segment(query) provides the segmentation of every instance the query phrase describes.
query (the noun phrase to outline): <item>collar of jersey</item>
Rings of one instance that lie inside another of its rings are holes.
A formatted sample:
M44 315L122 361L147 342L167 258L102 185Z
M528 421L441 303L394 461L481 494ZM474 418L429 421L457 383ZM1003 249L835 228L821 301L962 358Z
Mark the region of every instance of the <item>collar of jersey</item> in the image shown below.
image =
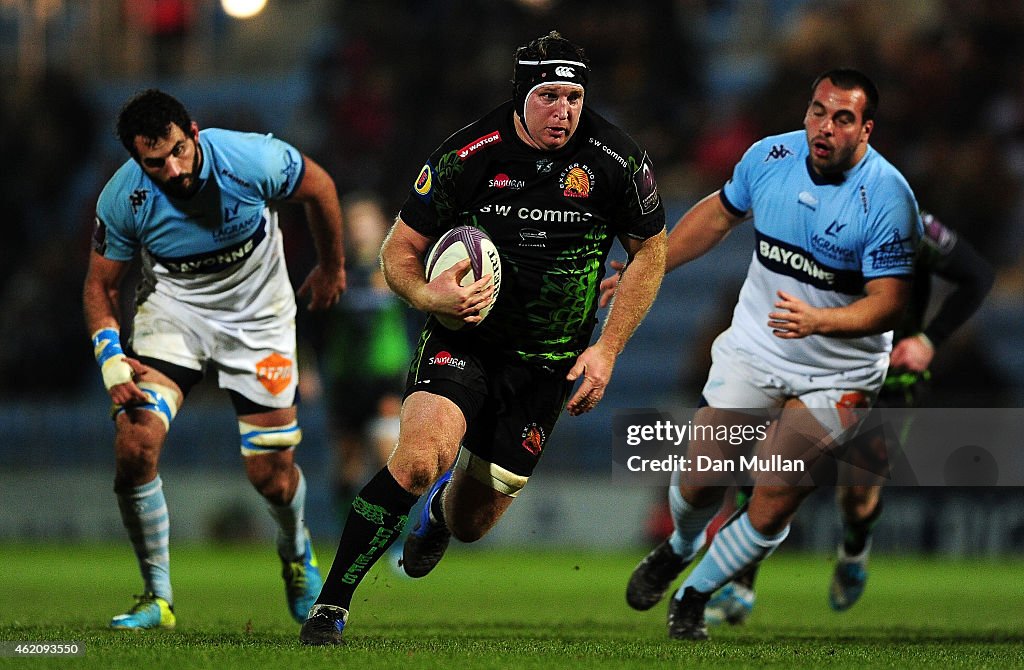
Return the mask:
M811 156L808 154L805 159L805 165L809 176L814 184L819 185L837 185L842 183L865 165L869 154L872 150L870 146L867 151L860 161L848 170L840 174L832 175L822 175L815 171L812 164Z

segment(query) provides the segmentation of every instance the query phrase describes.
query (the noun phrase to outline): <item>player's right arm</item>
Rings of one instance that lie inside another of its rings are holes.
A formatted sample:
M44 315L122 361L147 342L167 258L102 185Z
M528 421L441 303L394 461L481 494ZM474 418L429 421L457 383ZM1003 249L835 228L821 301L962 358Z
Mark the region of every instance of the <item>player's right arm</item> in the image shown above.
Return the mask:
M460 282L471 269L469 258L457 264L428 283L425 277L424 258L432 242L431 238L423 235L407 224L399 217L383 243L381 251L381 265L386 281L391 289L415 308L421 311L460 318L466 325L480 322L479 310L488 305L493 296L493 286L488 275L467 286L460 286Z
M83 307L87 329L93 341L94 352L102 373L104 384L114 404L125 405L147 401L147 397L135 383L134 377L147 369L141 363L124 355L121 349L119 330L120 326L119 311L120 285L129 263L107 259L95 250L90 253L89 266L83 289Z

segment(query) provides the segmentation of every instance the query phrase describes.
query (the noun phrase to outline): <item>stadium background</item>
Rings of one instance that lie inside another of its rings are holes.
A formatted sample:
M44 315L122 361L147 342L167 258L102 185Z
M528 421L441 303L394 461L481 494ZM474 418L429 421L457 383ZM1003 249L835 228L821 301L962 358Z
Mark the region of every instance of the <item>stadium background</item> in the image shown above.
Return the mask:
M328 168L342 193L375 191L394 214L424 159L442 138L508 97L513 47L555 27L588 50L594 71L587 102L631 132L652 153L670 224L696 199L721 185L744 148L762 135L798 128L811 79L824 68L847 63L871 73L883 93L874 145L906 174L921 203L976 244L999 271L998 283L982 311L939 354L935 366L938 406L1019 408L1024 398L1024 254L1024 44L1024 5L997 0L829 1L792 0L504 1L332 2L328 0L269 0L263 12L248 20L229 18L216 0L0 0L0 155L6 163L0 185L0 435L0 540L123 540L112 486L112 429L81 316L80 299L95 197L125 154L111 131L118 105L134 91L155 84L181 97L201 125L271 132L295 144ZM704 260L670 275L654 308L619 361L610 391L598 410L582 418L563 417L531 486L485 545L520 542L616 548L643 545L647 509L662 491L610 487L610 425L614 409L692 407L706 370L710 337L725 325L749 256L750 239L740 231ZM208 384L194 393L174 425L162 462L176 540L268 537L265 514L238 465L237 432L227 400ZM892 490L876 547L889 552L934 552L942 555L1024 553L1024 496L1018 488L941 488ZM333 464L322 398L310 389L300 411L305 437L298 456L310 480L309 520L318 539L333 544L337 530L327 482ZM812 497L800 514L788 549L832 551L839 529L828 491ZM285 210L293 277L304 276L312 251L297 212Z

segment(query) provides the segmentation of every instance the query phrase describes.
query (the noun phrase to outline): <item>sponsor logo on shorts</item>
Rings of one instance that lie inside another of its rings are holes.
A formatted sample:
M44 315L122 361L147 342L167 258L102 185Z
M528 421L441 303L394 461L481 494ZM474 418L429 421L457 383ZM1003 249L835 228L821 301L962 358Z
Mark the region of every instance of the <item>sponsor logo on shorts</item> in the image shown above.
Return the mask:
M546 435L543 429L536 423L530 423L524 429L522 433L522 447L535 456L540 454L546 440Z
M870 409L870 402L868 397L864 392L858 391L853 391L843 395L836 404L836 409L838 413L841 426L845 429L851 428L859 423L863 419L866 414L866 410Z
M278 395L287 389L292 381L293 373L293 361L275 352L256 364L256 373L258 381L273 395Z
M432 172L429 163L423 166L414 184L414 191L418 194L422 196L428 195L432 187Z
M594 188L595 176L592 170L584 164L576 162L569 165L562 173L560 177L559 184L563 191L563 195L567 197L580 198L588 198L592 189Z
M489 145L496 143L500 143L502 139L499 131L493 131L493 132L479 138L470 143L458 150L457 154L461 160L465 160L476 152Z
M448 351L441 351L429 359L429 363L433 365L452 367L463 371L466 367L466 360L453 357Z

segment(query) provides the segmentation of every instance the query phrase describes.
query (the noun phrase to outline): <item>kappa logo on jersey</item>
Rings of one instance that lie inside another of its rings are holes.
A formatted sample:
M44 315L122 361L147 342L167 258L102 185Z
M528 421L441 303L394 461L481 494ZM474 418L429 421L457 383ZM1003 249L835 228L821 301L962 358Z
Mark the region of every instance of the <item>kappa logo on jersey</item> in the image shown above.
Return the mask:
M555 72L556 76L563 77L571 78L575 77L575 72L573 67L567 66L562 65L555 68Z
M536 169L538 174L546 174L551 172L553 166L553 162L549 159L540 159L536 161Z
M901 238L898 230L894 228L889 242L883 244L869 253L872 259L872 269L886 269L903 268L909 271L912 265L914 254L914 250L910 243L911 237Z
M466 367L466 360L453 357L448 351L441 351L429 359L429 363L435 365L452 367L463 371Z
M481 149L492 144L501 143L502 139L499 131L493 131L493 132L479 138L470 143L458 150L457 154L461 160L465 160Z
M791 150L784 145L773 145L770 150L765 159L764 162L768 162L770 160L785 158L794 154Z
M560 178L559 185L563 190L563 195L567 197L582 198L588 198L595 182L595 176L592 170L586 165L579 163L573 163L564 170Z
M129 202L133 212L133 214L137 214L139 210L145 203L148 197L148 189L139 188L132 192L129 196Z
M543 429L537 423L530 423L524 429L522 433L522 447L535 456L540 454L546 441L546 435Z
M430 193L432 186L432 171L428 162L422 168L414 184L414 191L421 196L426 196Z
M258 381L273 395L278 395L287 389L292 381L293 371L293 361L275 352L256 364L256 373Z
M525 181L520 179L513 179L508 175L503 173L499 173L489 180L488 186L492 188L497 188L501 189L508 188L515 190L522 189L525 185Z

